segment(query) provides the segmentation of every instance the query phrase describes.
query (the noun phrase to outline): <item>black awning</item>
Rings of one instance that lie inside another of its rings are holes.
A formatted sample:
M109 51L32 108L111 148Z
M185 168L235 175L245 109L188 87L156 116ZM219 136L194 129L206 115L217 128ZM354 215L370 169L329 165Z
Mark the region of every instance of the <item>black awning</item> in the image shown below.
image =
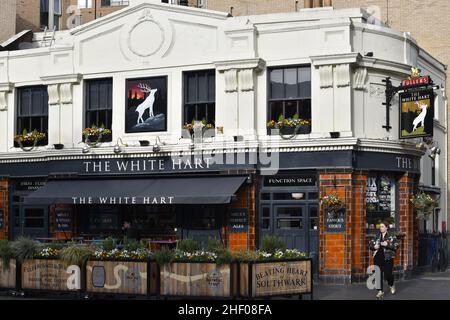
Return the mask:
M52 203L89 205L90 204L120 204L125 205L150 204L219 204L230 203L232 197L246 180L248 177L224 177L181 178L132 179L122 180L105 179L99 180L56 180L48 181L47 184L24 199L26 204L48 204Z

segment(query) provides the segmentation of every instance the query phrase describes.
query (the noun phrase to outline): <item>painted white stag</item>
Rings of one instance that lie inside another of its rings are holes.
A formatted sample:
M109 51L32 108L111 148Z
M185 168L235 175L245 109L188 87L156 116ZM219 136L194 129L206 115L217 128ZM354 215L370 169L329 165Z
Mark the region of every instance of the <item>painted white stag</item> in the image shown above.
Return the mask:
M421 109L421 113L413 120L413 124L414 126L413 131L415 131L420 123L422 128L423 126L424 128L424 124L427 113L427 105L425 104L420 104L419 102L415 102L416 106Z
M155 117L153 108L155 100L155 95L158 90L159 89L153 89L146 84L141 83L137 86L139 87L141 92L145 93L149 93L148 97L146 98L144 102L139 105L136 109L136 112L139 113L139 116L136 124L145 123L143 116L147 109L148 111L149 109L149 118L153 118Z

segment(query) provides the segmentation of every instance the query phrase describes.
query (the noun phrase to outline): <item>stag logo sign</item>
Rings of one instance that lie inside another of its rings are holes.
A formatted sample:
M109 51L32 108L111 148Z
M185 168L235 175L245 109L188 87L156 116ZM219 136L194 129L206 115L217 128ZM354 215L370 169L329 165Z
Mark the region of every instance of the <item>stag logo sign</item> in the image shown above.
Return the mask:
M151 77L153 78L131 79L127 80L126 88L127 92L126 113L125 117L126 133L143 132L160 132L167 131L167 77Z
M432 89L425 90L410 91L400 94L400 139L405 139L412 138L433 136L434 101L434 93Z

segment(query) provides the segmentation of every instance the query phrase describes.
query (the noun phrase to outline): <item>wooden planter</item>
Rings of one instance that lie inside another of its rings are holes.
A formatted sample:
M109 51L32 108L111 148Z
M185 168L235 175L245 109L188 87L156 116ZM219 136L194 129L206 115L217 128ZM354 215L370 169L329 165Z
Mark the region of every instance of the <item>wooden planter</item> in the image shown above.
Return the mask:
M157 267L156 263L124 261L88 261L86 268L86 290L91 293L114 294L145 295L152 294L156 294L157 282Z
M3 289L12 289L16 287L16 260L11 259L9 263L9 269L5 269L3 265L3 261L0 260L0 288Z
M165 265L160 268L160 293L162 296L191 297L212 297L219 298L221 297L230 298L235 296L237 287L234 275L237 270L237 266L228 264L226 265L218 266L214 263L174 263Z
M60 260L55 259L51 260L43 259L35 259L23 261L21 268L21 289L54 291L75 291L79 289L72 289L70 277L73 274L69 271L71 268ZM81 273L77 276L81 277Z
M240 296L256 298L260 297L289 296L307 294L312 294L313 289L312 278L312 259L307 260L293 261L264 262L241 263L239 266L239 272Z

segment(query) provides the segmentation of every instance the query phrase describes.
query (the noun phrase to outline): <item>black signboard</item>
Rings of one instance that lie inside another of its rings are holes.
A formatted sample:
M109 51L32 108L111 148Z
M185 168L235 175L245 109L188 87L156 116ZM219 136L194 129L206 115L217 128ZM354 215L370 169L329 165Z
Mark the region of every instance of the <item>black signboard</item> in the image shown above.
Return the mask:
M229 231L233 233L242 232L247 232L248 230L248 209L232 209L230 212L228 224L229 228Z
M71 231L72 229L72 213L71 209L65 209L59 208L55 210L56 222L56 231Z
M4 211L2 210L0 210L0 229L3 229L4 225Z
M276 176L268 176L264 177L264 187L293 187L316 186L316 175L278 175Z
M408 91L400 94L400 131L399 136L401 139L405 139L421 137L429 137L433 136L434 103L434 92L432 88L424 90Z
M345 232L346 228L346 212L345 208L341 208L341 209L330 211L325 210L325 231L329 233L341 233Z
M18 191L35 191L37 190L46 184L46 181L44 180L19 180L21 181L17 181L15 185L15 190Z

